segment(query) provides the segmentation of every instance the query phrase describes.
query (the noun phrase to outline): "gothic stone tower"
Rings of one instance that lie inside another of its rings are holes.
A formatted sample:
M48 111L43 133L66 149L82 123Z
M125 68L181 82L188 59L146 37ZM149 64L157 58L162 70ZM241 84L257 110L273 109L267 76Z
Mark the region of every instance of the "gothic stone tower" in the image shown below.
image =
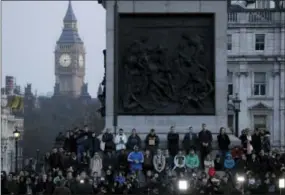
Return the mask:
M56 44L55 53L55 75L56 79L55 88L55 95L65 95L77 97L81 94L81 90L84 83L85 69L85 51L84 44L80 37L79 37L77 25L77 20L74 13L72 8L71 1L69 1L68 8L65 16L63 20L64 26L60 37Z

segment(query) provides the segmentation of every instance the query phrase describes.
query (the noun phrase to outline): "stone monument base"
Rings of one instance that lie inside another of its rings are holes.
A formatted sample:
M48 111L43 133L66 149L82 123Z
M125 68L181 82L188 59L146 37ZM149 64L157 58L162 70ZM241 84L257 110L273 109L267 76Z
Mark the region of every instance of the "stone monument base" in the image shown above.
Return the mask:
M130 132L134 128L136 128L138 132L143 133L148 133L150 129L155 129L157 133L164 133L168 132L171 126L175 126L176 132L185 132L191 125L196 133L197 132L200 131L203 123L205 123L207 127L211 132L215 133L219 132L220 127L226 127L227 125L226 121L227 121L226 117L217 115L215 116L118 116L118 128L123 128L126 132Z

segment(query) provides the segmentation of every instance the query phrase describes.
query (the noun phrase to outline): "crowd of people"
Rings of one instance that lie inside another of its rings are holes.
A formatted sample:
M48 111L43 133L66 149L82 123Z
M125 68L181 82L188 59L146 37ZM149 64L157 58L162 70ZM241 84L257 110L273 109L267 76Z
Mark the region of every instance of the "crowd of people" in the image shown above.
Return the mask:
M240 137L241 142L239 146L231 147L231 142L224 128L220 128L220 132L217 136L219 150L215 155L212 148L213 136L210 130L206 129L206 124L202 124L202 130L196 134L191 126L188 130L181 141L179 135L175 130L175 126L171 127L167 137L167 146L166 150L161 150L159 137L152 128L143 141L136 129L132 130L131 135L127 136L121 128L115 136L108 128L100 138L85 125L83 129L76 128L66 132L66 136L60 133L56 140L55 146L50 153L46 153L40 166L32 166L32 161L19 173L1 173L1 182L2 194L18 195L51 194L138 194L145 194L176 193L180 191L178 182L182 180L189 182L189 190L194 191L198 194L222 194L251 192L252 193L263 193L276 192L278 181L285 171L285 155L279 151L273 151L270 146L269 133L263 130L256 129L252 135L249 129L245 129ZM236 178L238 174L246 178L245 182L240 183Z

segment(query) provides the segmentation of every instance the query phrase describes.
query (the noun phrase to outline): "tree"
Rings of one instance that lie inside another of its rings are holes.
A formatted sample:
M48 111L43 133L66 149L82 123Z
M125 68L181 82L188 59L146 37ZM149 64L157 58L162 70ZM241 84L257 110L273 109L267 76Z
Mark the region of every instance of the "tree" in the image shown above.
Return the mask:
M55 98L40 97L38 100L39 104L39 108L25 109L24 120L24 130L25 128L23 145L24 151L24 156L34 157L36 149L40 149L41 153L49 151L53 146L55 138L59 132L65 132L68 130L72 129L76 126L83 127L84 123L88 123L95 132L101 132L104 127L104 120L98 116L95 112L99 107L97 103L95 103L99 101L93 101L85 102L78 99L73 98L69 97L53 97Z

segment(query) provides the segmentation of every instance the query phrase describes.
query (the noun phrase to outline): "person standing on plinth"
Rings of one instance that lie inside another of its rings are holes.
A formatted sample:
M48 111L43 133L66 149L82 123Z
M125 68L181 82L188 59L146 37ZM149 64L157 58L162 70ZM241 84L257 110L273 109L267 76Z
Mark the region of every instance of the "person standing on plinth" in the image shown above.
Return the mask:
M145 143L146 149L149 150L152 154L153 156L156 151L157 151L159 144L160 141L158 136L156 134L154 129L151 129L150 133L146 136Z
M203 123L202 125L202 129L199 133L198 137L199 137L200 152L201 158L201 163L203 169L204 167L204 161L206 156L211 153L212 147L211 149L213 139L212 134L209 130L206 129L206 124Z
M170 155L174 158L177 154L179 150L179 134L175 132L175 128L176 127L172 126L170 127L170 131L167 136L167 144Z
M190 126L187 133L185 134L182 142L183 146L183 148L186 152L186 154L189 154L189 151L192 149L194 149L195 152L197 152L196 149L197 151L197 146L198 138L197 134L193 132L193 128Z
M124 129L120 129L119 131L119 135L118 133L115 137L114 143L115 141L116 147L116 151L118 152L122 150L125 150L126 149L127 139L127 138L123 130Z

